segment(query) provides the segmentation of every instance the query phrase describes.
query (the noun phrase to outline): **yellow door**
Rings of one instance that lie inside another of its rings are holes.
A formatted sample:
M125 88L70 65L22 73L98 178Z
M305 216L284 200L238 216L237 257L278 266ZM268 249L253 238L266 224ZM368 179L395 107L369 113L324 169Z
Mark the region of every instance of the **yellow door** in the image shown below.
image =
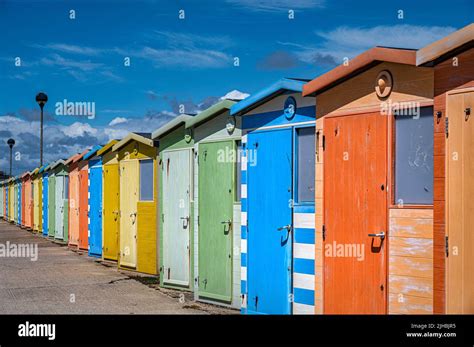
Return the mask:
M132 268L136 268L136 262L137 256L136 252L137 218L138 188L139 179L138 164L138 160L126 160L120 162L120 246L120 265Z
M110 165L104 165L103 170L103 259L118 261L119 243L119 168L118 164L112 164Z
M447 161L447 227L448 245L447 268L447 313L458 314L474 314L474 213L474 179L474 151L474 91L447 95L447 116L449 120L446 157Z

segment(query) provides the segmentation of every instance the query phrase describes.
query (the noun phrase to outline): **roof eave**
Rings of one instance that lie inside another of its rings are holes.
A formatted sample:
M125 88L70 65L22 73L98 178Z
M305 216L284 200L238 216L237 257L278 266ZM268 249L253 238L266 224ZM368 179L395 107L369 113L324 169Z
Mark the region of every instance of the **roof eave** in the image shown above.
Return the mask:
M416 66L416 51L412 50L380 47L374 47L353 58L347 65L342 64L307 83L303 87L303 96L314 96L326 90L331 88L340 83L382 62L387 62L410 65Z
M427 65L439 61L443 61L460 50L463 51L472 47L474 47L474 22L455 32L418 50L416 56L416 66Z
M295 80L286 78L283 78L254 94L237 103L231 107L230 111L230 115L241 115L255 108L285 91L302 92L304 84L304 82L299 80Z

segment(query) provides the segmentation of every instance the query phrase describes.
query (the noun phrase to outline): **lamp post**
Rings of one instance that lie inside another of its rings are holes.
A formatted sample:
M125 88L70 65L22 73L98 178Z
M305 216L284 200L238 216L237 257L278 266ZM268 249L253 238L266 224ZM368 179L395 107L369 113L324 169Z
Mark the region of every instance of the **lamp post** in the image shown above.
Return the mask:
M39 105L41 110L40 121L40 168L43 164L43 110L44 106L48 100L48 98L46 94L42 92L41 92L36 95L36 101Z
M10 178L12 175L12 149L15 144L15 140L11 138L9 140L8 138L7 144L9 145L10 149Z

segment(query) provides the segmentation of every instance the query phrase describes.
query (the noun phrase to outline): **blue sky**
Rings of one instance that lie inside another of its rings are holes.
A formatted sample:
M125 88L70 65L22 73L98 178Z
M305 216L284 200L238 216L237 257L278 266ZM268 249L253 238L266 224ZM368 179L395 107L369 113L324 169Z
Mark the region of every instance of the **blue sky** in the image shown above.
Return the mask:
M7 146L2 144L11 136L18 142L14 150L20 154L14 164L14 174L39 166L39 134L38 107L34 99L37 92L45 91L50 99L46 106L45 141L45 157L47 162L124 135L129 131L151 131L178 114L178 105L183 105L186 112L195 113L209 106L230 91L235 90L251 94L282 77L313 78L341 63L344 57L350 58L375 45L418 48L470 23L474 6L471 0L453 0L448 2L418 1L377 2L373 1L275 0L188 0L184 1L146 0L129 1L121 0L84 1L0 0L0 26L3 38L0 53L0 82L3 90L0 102L0 170L7 170ZM76 102L95 102L96 118L55 115L55 103L65 100ZM295 10L295 19L288 19L288 10ZM128 56L132 65L124 67L124 61ZM185 18L179 19L179 10L184 10ZM75 19L70 19L70 10L75 10ZM403 10L403 19L398 19L398 10ZM15 66L16 58L21 58L21 66ZM236 56L241 65L234 66Z

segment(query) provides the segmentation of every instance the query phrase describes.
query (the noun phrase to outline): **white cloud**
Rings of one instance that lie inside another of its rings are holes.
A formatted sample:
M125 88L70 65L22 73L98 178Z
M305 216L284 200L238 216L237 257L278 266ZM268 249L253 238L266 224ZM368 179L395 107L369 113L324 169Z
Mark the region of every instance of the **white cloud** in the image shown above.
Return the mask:
M43 45L33 44L29 46L36 48L52 50L61 52L65 53L83 55L91 56L95 56L100 54L106 51L106 50L98 48L83 46L75 45L60 43L52 43Z
M242 100L249 96L250 96L250 94L238 91L239 90L232 90L220 98L222 100L228 99L229 100Z
M124 123L128 121L128 119L123 117L117 117L113 119L109 124L109 126L113 126L119 124Z
M346 57L350 59L370 48L377 46L385 46L399 48L405 48L418 49L451 33L456 30L454 27L428 26L422 26L401 24L391 26L385 25L368 28L356 28L343 26L327 31L317 31L315 34L324 40L318 45L305 45L289 42L278 42L282 45L291 46L298 58L305 63L314 64L323 64L332 61L339 65Z
M152 61L155 67L171 67L169 66L188 68L221 68L227 66L229 66L232 58L229 54L216 50L195 48L191 47L188 48L157 49L146 46L141 49L136 55L137 56Z
M228 3L255 11L273 12L282 11L288 11L289 9L298 10L302 10L314 8L322 8L325 4L325 0L227 0Z
M97 129L93 128L90 124L86 123L76 122L69 126L61 126L59 127L63 132L66 136L74 138L86 135L86 134L95 135L97 134Z

